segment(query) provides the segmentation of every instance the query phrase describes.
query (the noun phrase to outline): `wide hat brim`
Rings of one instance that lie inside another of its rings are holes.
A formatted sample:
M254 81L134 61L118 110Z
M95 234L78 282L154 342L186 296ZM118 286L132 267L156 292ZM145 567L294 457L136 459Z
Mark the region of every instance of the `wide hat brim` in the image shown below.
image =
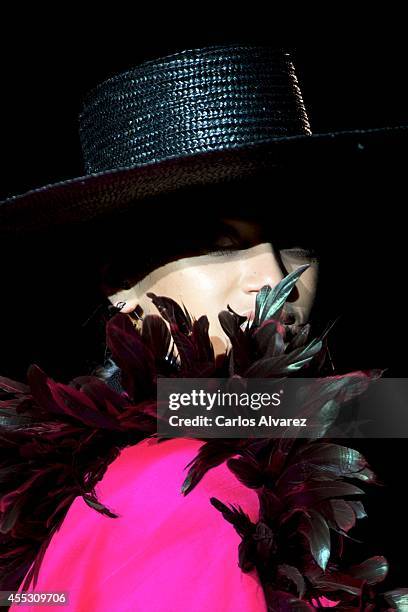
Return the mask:
M7 199L0 203L0 231L7 235L51 228L61 225L82 223L113 212L129 210L148 198L191 186L215 184L255 174L260 170L273 172L283 168L290 169L296 179L296 168L318 168L322 165L339 168L343 174L346 168L367 160L383 158L389 164L391 159L401 155L401 148L406 139L408 126L392 127L273 138L259 142L171 158L87 175L47 185Z

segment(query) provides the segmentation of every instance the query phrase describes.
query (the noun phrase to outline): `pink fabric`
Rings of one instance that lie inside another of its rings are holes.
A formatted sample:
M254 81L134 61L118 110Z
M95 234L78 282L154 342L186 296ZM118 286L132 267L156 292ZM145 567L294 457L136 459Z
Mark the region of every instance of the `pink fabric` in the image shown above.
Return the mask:
M125 449L109 467L103 479L96 487L99 500L121 517L114 519L103 516L87 506L80 496L75 499L60 529L53 537L44 558L35 592L67 591L69 600L68 606L11 606L12 611L23 610L67 610L101 612L108 611L181 612L227 611L264 612L266 608L263 592L256 573L244 574L238 566L238 546L240 539L234 529L210 503L209 498L214 495L226 503L240 504L253 520L257 519L258 503L256 493L241 485L224 464L208 472L196 488L184 498L179 491L186 475L185 466L196 455L202 441L177 438L160 443L151 439Z
M234 529L210 503L209 498L215 496L225 503L239 504L255 522L258 515L258 501L256 493L240 484L224 463L208 472L196 488L186 497L181 495L180 488L185 477L185 466L196 454L202 442L188 439L176 439L159 443L153 438L123 450L109 467L103 479L96 487L99 500L121 517L114 519L103 516L87 506L80 496L75 499L60 529L54 536L45 555L35 592L67 591L69 600L68 606L59 607L46 605L10 606L13 611L71 610L81 612L141 611L148 612L266 612L265 598L256 572L245 574L238 566L238 547L240 539Z

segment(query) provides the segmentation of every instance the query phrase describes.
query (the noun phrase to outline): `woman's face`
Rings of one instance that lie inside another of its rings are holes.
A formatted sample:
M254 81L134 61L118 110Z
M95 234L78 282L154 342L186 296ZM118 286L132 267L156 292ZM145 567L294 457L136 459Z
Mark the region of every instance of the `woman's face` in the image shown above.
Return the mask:
M236 218L222 218L210 244L194 253L167 263L155 269L141 280L108 296L111 303L120 308L122 312L131 312L138 304L146 314L157 314L157 310L146 294L150 292L172 298L179 303L184 305L191 315L197 318L204 314L209 318L209 331L216 354L224 353L228 346L228 340L221 327L218 318L218 313L229 306L240 315L251 316L254 310L257 292L265 285L275 286L282 278L299 266L309 263L310 267L303 274L289 297L285 310L288 314L294 315L296 323L302 324L307 321L314 301L318 271L318 261L307 252L299 248L287 248L277 251L267 239L260 223Z

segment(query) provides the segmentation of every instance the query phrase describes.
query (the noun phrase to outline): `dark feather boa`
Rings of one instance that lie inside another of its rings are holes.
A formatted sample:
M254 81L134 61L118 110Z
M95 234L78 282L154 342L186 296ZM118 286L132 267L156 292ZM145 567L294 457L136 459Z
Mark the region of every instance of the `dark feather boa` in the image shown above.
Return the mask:
M205 315L194 321L185 310L169 298L149 295L161 315L147 316L138 330L129 316L118 312L107 322L106 337L110 355L121 371L121 393L97 376L79 376L66 385L53 381L35 364L28 369L27 385L0 377L1 400L0 405L0 590L16 589L28 571L23 588L36 581L44 553L54 533L58 530L73 500L80 494L91 508L113 519L117 516L97 500L94 487L123 448L156 434L156 377L284 377L298 375L319 377L319 385L311 403L316 414L329 402L333 409L326 413L313 439L205 439L187 474L182 491L187 496L208 470L224 462L244 485L258 492L260 511L258 523L253 523L242 509L215 498L209 500L242 538L236 557L244 573L256 569L261 580L269 610L314 610L322 596L338 601L338 610L408 610L408 588L381 593L379 587L389 570L385 557L377 556L347 567L343 560L343 548L357 520L366 516L362 503L354 498L364 491L354 483L373 484L377 479L360 452L322 438L343 404L361 393L380 375L380 371L358 372L340 376L327 375L327 332L309 341L309 325L298 327L283 322L284 303L306 265L286 277L276 288L265 287L257 294L255 320L250 323L229 309L219 314L220 323L230 340L232 349L221 359L216 359L208 334L208 321Z

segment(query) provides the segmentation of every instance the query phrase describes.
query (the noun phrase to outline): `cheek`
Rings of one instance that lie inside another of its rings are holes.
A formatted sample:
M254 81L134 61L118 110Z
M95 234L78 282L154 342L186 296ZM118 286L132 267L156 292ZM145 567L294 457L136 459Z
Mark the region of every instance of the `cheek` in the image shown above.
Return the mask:
M139 301L146 312L153 312L149 306L150 300L146 297L146 293L151 292L169 297L184 305L193 315L197 317L204 313L210 315L220 304L224 307L223 303L228 292L228 288L231 282L230 276L224 268L215 264L209 264L190 266L184 265L180 262L175 269L175 264L167 266L155 271L139 283L136 288Z
M316 293L318 278L319 267L317 262L312 262L309 269L303 273L296 286L298 291L296 298L290 304L302 315L302 319L306 320L310 312L314 302ZM285 266L289 273L296 269L301 265L298 261L290 263L285 261Z
M180 271L177 279L178 285L183 294L193 300L198 299L205 300L209 297L210 299L221 292L224 286L225 280L221 270L213 271L213 267L210 263L208 266L197 266L193 268L186 268Z
M308 263L310 266L302 275L296 285L297 291L297 296L293 300L289 300L292 310L296 311L298 316L299 321L305 322L309 316L311 310L315 299L319 272L319 263L316 261L301 260L297 258L290 257L282 254L282 261L288 274L300 266Z
M311 308L315 297L317 285L318 277L318 264L312 264L310 268L304 273L303 278L300 279L299 288L299 299L304 303L305 307Z
M222 266L215 264L207 264L200 266L187 266L174 270L174 267L155 271L138 284L136 288L139 303L143 309L145 314L157 314L157 310L145 293L150 291L156 294L169 297L176 301L182 306L195 318L205 314L209 320L210 328L210 335L216 355L223 354L227 348L228 342L219 322L218 313L226 308L226 304L231 301L230 297L233 274Z

